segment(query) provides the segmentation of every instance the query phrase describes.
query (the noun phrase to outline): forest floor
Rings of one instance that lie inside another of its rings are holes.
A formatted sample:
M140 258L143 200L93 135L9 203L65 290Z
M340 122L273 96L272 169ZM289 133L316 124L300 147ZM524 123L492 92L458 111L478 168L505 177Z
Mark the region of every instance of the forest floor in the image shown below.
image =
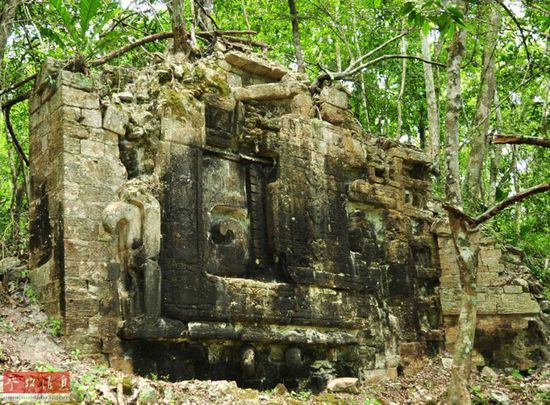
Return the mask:
M448 362L447 358L437 357L425 360L408 367L406 373L395 380L380 381L374 384L360 386L355 393L326 393L314 394L308 391L288 392L282 384L270 391L260 391L238 388L234 382L224 381L185 381L173 383L152 378L130 376L82 358L78 351L68 352L61 344L59 335L60 326L57 321L50 319L33 303L34 299L27 286L27 281L23 276L0 291L0 373L7 371L71 371L71 397L74 402L126 404L150 403L157 404L169 403L186 404L349 404L367 405L386 404L440 404L450 377L450 370L443 365ZM472 398L476 404L550 404L550 367L548 364L526 375L521 375L517 370L497 373L473 371L472 379Z

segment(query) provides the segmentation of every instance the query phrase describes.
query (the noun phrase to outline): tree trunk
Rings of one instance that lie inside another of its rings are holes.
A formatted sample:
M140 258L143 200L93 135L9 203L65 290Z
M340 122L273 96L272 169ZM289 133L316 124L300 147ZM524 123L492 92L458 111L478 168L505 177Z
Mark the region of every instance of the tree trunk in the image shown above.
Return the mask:
M196 19L195 0L189 0L191 20L190 28L189 33L189 39L190 45L193 51L193 52L198 51L197 44L196 35L195 30L196 32L197 21Z
M401 136L403 122L402 113L402 100L404 95L406 79L407 65L407 59L403 59L402 64L402 70L401 75L400 88L397 100L397 118L396 139L399 140ZM405 37L401 37L400 52L403 56L407 54L407 42Z
M502 145L492 145L492 154L490 164L490 189L488 201L490 206L494 204L496 200L496 196L498 181L498 172L502 155ZM495 84L495 90L494 99L495 109L496 125L497 133L502 127L502 116L501 112L498 92L496 90L496 82ZM493 77L494 81L495 79L494 75Z
M423 63L425 83L427 104L429 141L428 154L437 172L439 173L440 132L439 117L439 109L435 87L433 71L432 66L427 63ZM431 60L432 58L428 39L428 35L421 34L422 46L422 56L427 59Z
M520 183L519 171L518 166L518 152L517 148L514 144L512 147L512 181L513 185L514 193L517 194L521 188ZM521 206L515 206L514 216L515 233L519 236L521 225L522 217L522 213Z
M21 216L23 208L23 204L25 195L25 168L22 160L18 159L17 168L13 182L12 202L10 211L12 224L12 229L11 240L14 249L19 249L21 241Z
M300 34L298 17L296 7L295 0L288 0L289 7L290 11L290 15L292 26L293 41L295 50L296 61L297 65L297 71L300 73L304 73L305 71L303 55L303 50L302 50Z
M196 19L197 23L201 30L206 31L213 31L215 28L212 18L214 10L214 0L196 0L197 7L196 8Z
M469 380L472 354L474 339L477 307L476 302L476 283L478 248L478 242L473 238L468 229L468 225L463 218L449 211L449 222L452 240L457 254L457 261L462 287L461 309L458 324L458 334L455 346L448 397L448 403L454 405L471 405L469 390ZM460 66L465 49L466 33L464 29L459 29L454 35L448 51L447 84L447 101L445 122L446 136L445 160L446 164L446 172L445 192L448 203L456 207L460 207L462 202L460 188L459 165L458 159L459 153L459 117L461 109L461 89ZM464 0L457 0L456 5L464 11L465 7Z
M340 45L337 37L335 41L330 34L329 36L330 40L334 43L335 54L337 70L340 71L338 72L342 71L342 61L341 50Z
M495 64L494 57L499 24L500 16L497 6L489 4L490 10L490 15L487 34L483 54L483 63L480 81L481 85L477 103L477 107L474 122L474 129L469 160L466 175L466 192L468 197L480 204L482 197L482 178L483 164L487 150L491 108L494 100L495 84L494 76Z
M543 107L541 117L541 137L546 138L548 130L549 103L550 87L550 79L547 77L545 81L546 86L544 98L543 103Z
M2 63L5 52L7 40L10 35L12 27L13 21L15 20L16 12L21 1L22 0L7 0L2 9L2 13L0 17L0 66Z
M451 380L448 392L450 405L471 405L469 382L472 354L475 334L477 313L477 273L479 246L479 230L469 231L469 225L460 217L449 211L449 223L453 242L457 256L457 262L459 270L461 286L461 309L457 325L458 333L455 345L451 373Z
M174 35L173 42L173 53L178 53L182 52L188 55L190 54L191 50L190 44L188 42L188 35L186 29L184 7L184 0L172 0L170 9L171 15L171 20L173 35Z
M426 116L426 112L423 104L420 105L419 116L418 131L419 135L420 147L423 150L427 149L426 148L426 129L425 124Z
M368 111L368 101L366 92L365 75L363 71L359 75L360 84L361 88L361 95L362 101L365 117L365 122L366 130L370 132L370 121ZM353 37L353 41L355 45L356 55L359 58L361 54L361 49L360 47L357 26L356 9L355 0L352 3L352 17Z
M458 159L459 153L459 117L461 109L461 87L460 66L465 49L466 37L466 31L460 28L454 35L448 51L447 84L447 93L446 97L447 101L445 121L446 140L445 153L446 174L445 191L448 203L457 206L461 206L462 202L460 190L460 182L459 163ZM463 0L458 0L457 2L463 9Z

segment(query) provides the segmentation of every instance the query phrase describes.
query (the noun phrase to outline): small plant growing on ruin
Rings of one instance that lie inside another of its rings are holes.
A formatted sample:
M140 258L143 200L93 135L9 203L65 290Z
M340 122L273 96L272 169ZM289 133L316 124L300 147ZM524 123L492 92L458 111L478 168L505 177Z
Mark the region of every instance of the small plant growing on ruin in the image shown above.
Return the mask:
M35 304L36 302L36 295L34 291L30 286L26 286L24 289L24 295L30 304Z
M48 318L47 320L41 323L41 326L45 328L51 336L56 337L62 336L61 335L61 320L56 318Z
M308 401L311 399L312 395L313 394L309 391L292 391L290 395L294 398L303 401Z
M0 328L4 331L8 333L14 332L13 331L13 324L10 322L3 320L5 319L0 319Z
M471 389L472 402L475 404L483 405L481 404L487 404L488 402L484 395L482 394L482 390L480 386L472 386Z
M37 371L48 372L60 372L64 371L64 370L51 364L47 363L37 362L36 369Z
M71 351L71 355L73 356L75 360L80 360L81 356L81 351L78 349L73 349L75 350Z

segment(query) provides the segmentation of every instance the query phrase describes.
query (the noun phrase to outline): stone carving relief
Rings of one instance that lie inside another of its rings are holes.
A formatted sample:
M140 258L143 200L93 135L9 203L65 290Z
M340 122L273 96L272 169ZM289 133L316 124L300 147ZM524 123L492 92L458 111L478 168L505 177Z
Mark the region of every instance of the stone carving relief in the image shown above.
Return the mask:
M160 205L157 199L152 194L151 189L158 181L152 176L143 176L131 180L123 186L119 195L120 200L109 204L105 209L103 215L103 224L106 231L112 234L117 243L117 254L121 270L118 285L119 301L123 319L130 320L142 315L150 319L155 320L160 317L161 309L161 276L158 261L161 237Z

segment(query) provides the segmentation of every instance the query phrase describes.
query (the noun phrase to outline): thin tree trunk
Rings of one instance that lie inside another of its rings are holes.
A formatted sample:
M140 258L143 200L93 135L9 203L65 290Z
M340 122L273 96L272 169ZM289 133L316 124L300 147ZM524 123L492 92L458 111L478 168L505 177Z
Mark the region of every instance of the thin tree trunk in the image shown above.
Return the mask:
M469 198L480 203L482 198L482 181L483 163L485 159L487 150L491 108L494 100L495 82L493 79L495 67L495 62L494 57L500 17L497 6L489 4L490 10L490 15L487 34L483 54L483 64L480 81L481 85L477 103L477 107L474 122L474 129L471 150L466 175L466 192Z
M477 238L469 232L468 225L463 218L449 211L449 222L452 240L455 248L462 289L461 298L461 309L458 321L458 334L455 346L448 397L449 404L456 405L470 405L471 401L468 387L475 330L477 306L476 301L476 283L478 248ZM447 101L445 127L446 131L446 164L447 176L445 184L445 192L448 203L456 207L461 207L462 203L460 188L459 165L458 159L459 151L459 119L461 108L461 89L460 66L465 49L466 39L466 33L464 29L459 29L454 35L448 51L447 84ZM456 0L458 8L465 9L464 0Z
M403 122L402 113L402 102L404 94L405 89L407 66L407 59L403 59L402 64L402 71L401 75L400 88L397 100L397 118L396 139L400 139L401 135ZM400 52L403 56L407 54L407 42L404 36L401 39Z
M190 27L190 43L191 47L194 51L198 50L197 45L196 35L195 33L197 22L196 18L195 3L194 5L195 0L189 0L190 10L190 14L192 19Z
M475 334L477 315L477 272L479 248L479 230L471 231L464 219L449 212L449 223L454 247L456 252L461 284L461 308L458 321L458 334L455 344L451 374L451 380L449 388L449 405L471 405L469 386L469 379L471 371L471 363Z
M512 181L513 185L514 193L517 194L521 188L520 183L519 171L518 166L518 151L516 146L512 144ZM516 234L520 234L521 223L522 219L522 215L521 206L515 206L514 217L514 225Z
M288 0L289 7L290 11L290 15L292 26L293 41L295 50L296 61L297 65L297 70L300 74L305 72L303 53L301 42L298 16L296 8L295 0Z
M244 0L241 0L241 6L245 20L248 32L249 31L251 30L251 27L249 19L248 14ZM252 36L249 36L249 39L252 40ZM266 49L264 49L264 54L266 51Z
M362 100L365 117L366 130L370 132L370 121L368 111L368 101L366 92L365 75L362 71L359 76L361 92L361 96ZM355 48L357 57L360 57L361 53L360 47L357 27L356 10L355 0L352 3L352 15L353 37L353 41L355 44Z
M201 30L208 31L213 31L215 28L212 18L214 11L214 0L196 0L197 7L196 10L196 19L197 23Z
M366 130L370 132L370 120L368 110L368 101L366 92L365 75L362 71L360 77L360 81L362 97L364 111L365 115L366 125Z
M550 87L550 81L547 77L545 81L546 87L543 103L543 107L541 117L541 137L546 138L548 130L549 103Z
M490 165L490 180L489 205L493 205L496 201L496 196L498 181L498 172L502 155L502 145L492 145L491 149L492 153ZM495 83L495 87L494 100L495 106L496 128L498 133L502 127L502 117L499 99L498 91L496 91L496 81ZM494 75L492 80L496 80Z
M186 30L185 18L184 5L184 0L172 0L170 9L171 15L171 20L173 35L173 53L178 53L182 52L189 55L191 51L191 48L187 40L188 38L188 34Z
M426 129L425 125L426 113L423 103L420 106L419 116L418 131L419 135L420 147L423 150L427 149L426 148Z
M447 84L447 101L445 121L446 139L445 152L446 176L445 191L448 202L453 205L457 206L461 206L462 202L460 190L460 179L458 155L459 155L459 119L461 108L461 79L460 75L461 71L460 66L465 49L466 37L466 31L460 28L454 35L448 51ZM458 0L457 3L461 5L463 0Z
M2 63L5 52L7 40L10 35L12 27L13 22L15 18L18 7L22 0L7 0L2 9L2 13L0 17L0 66Z
M439 115L439 109L435 87L433 71L431 64L423 63L427 103L429 142L428 153L430 157L436 172L439 173L440 132ZM422 56L427 59L432 59L429 43L428 36L421 33L422 49Z
M25 195L25 184L24 180L25 176L25 168L22 161L18 158L17 168L13 182L14 186L12 198L11 214L12 226L12 235L11 237L14 249L18 249L21 239L21 233L20 226L23 203Z

